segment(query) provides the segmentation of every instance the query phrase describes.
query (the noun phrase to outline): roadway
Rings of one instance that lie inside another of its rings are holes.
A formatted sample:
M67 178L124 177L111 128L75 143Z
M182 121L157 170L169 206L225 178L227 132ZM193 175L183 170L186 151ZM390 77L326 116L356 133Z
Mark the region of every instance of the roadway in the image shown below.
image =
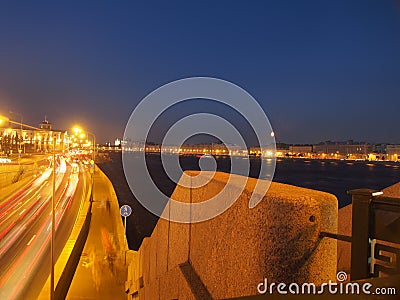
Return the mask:
M36 298L49 275L50 271L51 210L52 190L52 168L47 168L34 182L9 198L0 200L0 299L31 299ZM56 173L56 197L55 211L56 225L55 258L58 257L74 225L81 201L86 196L90 183L86 167L82 165L73 167L61 156L57 158Z

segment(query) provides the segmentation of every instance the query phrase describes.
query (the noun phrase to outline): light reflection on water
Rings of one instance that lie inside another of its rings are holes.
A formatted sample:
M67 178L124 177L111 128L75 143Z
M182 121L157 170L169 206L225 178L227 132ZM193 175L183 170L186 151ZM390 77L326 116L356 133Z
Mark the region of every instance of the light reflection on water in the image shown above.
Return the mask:
M347 192L352 189L363 188L368 188L378 190L383 189L400 181L399 163L395 162L344 161L338 160L290 159L280 158L276 160L276 168L274 176L274 181L328 192L333 194L338 198L340 207L344 206L351 203L351 199ZM270 173L267 169L265 174L259 174L260 164L260 158L251 157L250 162L251 166L249 175L252 177L266 178ZM229 158L224 157L217 159L218 170L228 172ZM264 160L268 164L274 160Z
M363 188L368 188L378 190L383 189L400 181L399 163L395 162L344 161L336 160L300 159L294 159L278 158L276 161L276 168L273 181L329 192L336 195L339 201L339 206L341 207L351 203L351 199L347 192L352 189ZM245 166L250 163L250 169L249 174L239 174L257 178L265 178L272 173L267 167L264 174L259 174L261 158L251 157L247 161L240 157L233 157L241 170L246 170ZM179 158L182 170L199 170L199 164L198 163L199 159L195 156L183 156ZM230 157L216 157L217 167L217 171L227 172L231 172ZM162 163L157 161L157 155L151 155L149 163L153 166L156 175L158 174ZM275 161L271 159L264 161L268 166ZM160 185L166 184L164 179L160 179ZM243 164L243 168L239 166Z
M295 163L293 159L285 159L277 164L274 181L325 191L336 195L339 201L339 206L341 207L351 203L351 199L347 192L348 190L360 188L369 188L377 190L383 189L400 181L399 163L395 162L378 162L356 161L345 161L313 160L309 163L297 158Z

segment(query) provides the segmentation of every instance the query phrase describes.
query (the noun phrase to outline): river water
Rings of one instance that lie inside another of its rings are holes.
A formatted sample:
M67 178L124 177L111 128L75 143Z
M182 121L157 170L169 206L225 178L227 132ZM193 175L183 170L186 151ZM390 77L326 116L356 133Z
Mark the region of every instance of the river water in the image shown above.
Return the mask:
M335 160L299 159L281 159L277 158L276 167L273 181L284 183L327 192L334 194L339 199L339 208L351 203L351 198L347 193L348 190L359 188L367 188L379 190L394 184L400 181L400 164L395 162L379 162ZM265 174L259 174L261 158L254 157L250 159L250 171L249 176L263 178ZM196 169L198 163L195 157L188 157L181 159L182 169ZM229 172L230 167L229 158L217 157L218 170Z
M367 188L379 190L394 184L400 181L400 163L392 162L342 161L338 160L287 159L277 159L274 181L327 192L334 194L338 199L340 208L351 203L351 197L346 194L348 190L359 188ZM131 248L137 249L144 236L150 235L157 221L157 217L148 212L135 198L126 183L121 161L121 153L109 153L112 161L99 165L111 180L114 186L121 205L128 204L132 206L135 215L128 219L128 240ZM147 167L155 183L165 195L171 196L176 184L171 181L163 170L160 155L150 153L146 158ZM253 157L247 160L240 157L235 159L244 164L250 164L249 176L264 178L265 174L259 175L261 159ZM199 156L179 156L180 167L184 170L199 170ZM216 157L217 171L230 172L231 163L229 157ZM135 153L127 155L128 160L135 159Z

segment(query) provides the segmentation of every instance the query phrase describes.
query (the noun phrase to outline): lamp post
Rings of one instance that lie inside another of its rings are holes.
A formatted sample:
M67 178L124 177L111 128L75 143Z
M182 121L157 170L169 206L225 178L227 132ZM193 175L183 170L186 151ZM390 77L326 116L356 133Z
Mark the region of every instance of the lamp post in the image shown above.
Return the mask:
M53 141L53 149L52 158L53 162L52 179L52 201L51 205L52 207L51 220L52 218L51 227L51 242L50 249L51 263L50 287L50 300L54 300L54 260L54 256L55 234L55 181L56 183L55 176L56 174L55 169L56 165L55 156L56 140L56 136L54 133L52 137ZM22 133L22 126L36 130L40 130L39 128L22 123L22 116L20 113L21 117L21 122L16 122L9 119L0 115L0 127L5 126L9 124L13 124L20 125L21 131Z
M51 238L51 270L50 291L50 300L54 300L54 284L55 280L54 275L54 259L55 237L55 181L56 183L55 176L56 172L55 171L56 166L55 155L55 148L56 144L55 140L55 136L53 133L53 149L52 158L53 162L52 179L52 204L51 202L52 207Z
M5 126L5 125L8 121L8 118L4 117L0 115L0 127Z
M96 142L96 138L94 134L90 132L86 131L88 135L92 135L93 140L92 147L92 157L91 168L93 168L93 172L91 178L91 184L92 188L91 195L91 202L93 202L94 187L94 183L95 167L95 160Z
M126 234L126 223L127 217L129 217L130 216L132 212L132 208L128 205L123 205L120 209L120 213L124 218L124 222L125 236ZM124 249L124 262L126 266L126 249Z
M85 133L92 136L92 158L91 167L93 168L93 172L91 178L91 187L92 189L90 201L93 202L94 181L95 167L96 146L96 138L95 134L86 130L82 130L79 126L75 126L72 130L76 133L75 134Z

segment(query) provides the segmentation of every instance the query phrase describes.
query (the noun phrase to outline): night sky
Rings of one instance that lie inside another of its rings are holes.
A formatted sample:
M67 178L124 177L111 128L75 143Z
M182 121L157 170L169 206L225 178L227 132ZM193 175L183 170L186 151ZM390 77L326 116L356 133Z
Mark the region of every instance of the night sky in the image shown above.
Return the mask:
M171 81L192 76L210 76L228 80L244 88L258 100L270 119L278 141L290 143L310 143L328 140L358 140L370 142L400 143L400 5L398 1L347 1L295 1L185 1L167 1L135 3L131 1L66 1L62 3L37 1L27 2L8 1L0 3L0 114L7 115L10 110L22 113L26 123L36 125L47 115L48 120L54 123L56 128L66 129L77 123L95 133L100 142L112 141L117 137L121 137L127 121L136 104L151 91ZM175 117L184 112L204 109L190 103L179 110Z

